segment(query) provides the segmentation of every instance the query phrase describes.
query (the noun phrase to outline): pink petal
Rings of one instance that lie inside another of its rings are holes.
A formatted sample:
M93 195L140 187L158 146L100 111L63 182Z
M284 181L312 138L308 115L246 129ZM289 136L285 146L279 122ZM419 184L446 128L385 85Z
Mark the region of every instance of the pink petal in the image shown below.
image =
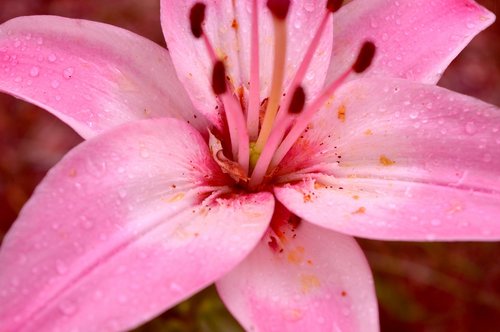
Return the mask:
M333 231L327 231L304 221L296 231L296 237L288 237L281 253L279 248L274 249L268 244L270 237L266 236L259 245L238 267L216 283L218 291L226 305L247 331L378 331L378 318L377 303L370 269L362 252L353 238Z
M0 26L0 90L28 101L46 109L67 123L81 135L86 138L126 122L143 118L171 116L188 120L201 129L207 126L194 109L186 93L177 78L168 54L165 50L152 42L123 29L100 23L52 16L31 16L13 19Z
M349 83L340 90L333 103L319 114L304 137L288 155L288 164L295 160L297 167L317 166L318 172L329 173L332 177L318 177L316 183L310 181L275 189L277 198L292 211L303 218L316 224L353 235L379 239L440 240L498 240L500 236L500 140L500 109L481 101L430 85L423 85L404 80L363 79ZM311 154L297 157L304 145L310 147ZM343 120L336 116L341 109L344 114Z
M196 107L204 111L210 119L217 119L218 115L214 112L216 103L211 85L212 65L202 39L195 39L190 31L189 12L196 0L182 1L162 0L161 13L163 31L180 80L184 83ZM211 0L203 2L207 5L204 28L213 44L218 56L223 58L230 77L235 87L244 86L245 92L249 88L250 66L251 16L252 0L236 1L220 1ZM301 62L311 39L325 12L325 1L314 2L302 0L292 2L287 20L288 26L287 70L285 84L290 81L294 72L290 69L296 69ZM272 75L274 33L271 15L265 5L266 0L259 0L260 70L261 100L267 97ZM306 77L305 85L308 95L313 95L322 87L326 74L325 70L330 61L333 29L329 25L324 34Z
M363 40L371 39L377 47L377 53L372 65L364 76L386 76L399 77L427 83L436 83L448 65L469 42L478 33L493 23L495 16L472 0L445 0L429 2L428 0L401 0L397 1L381 0L366 1L358 0L350 3L341 9L334 17L334 41L333 52L327 80L330 81L340 76L343 70L349 67L356 55Z
M225 179L211 158L207 147L200 135L182 121L169 119L139 121L116 128L83 143L73 150L50 172L22 211L19 218L5 239L0 255L0 324L6 331L100 331L129 329L148 320L219 278L243 259L254 247L266 229L272 214L274 203L271 193L231 195L223 185Z

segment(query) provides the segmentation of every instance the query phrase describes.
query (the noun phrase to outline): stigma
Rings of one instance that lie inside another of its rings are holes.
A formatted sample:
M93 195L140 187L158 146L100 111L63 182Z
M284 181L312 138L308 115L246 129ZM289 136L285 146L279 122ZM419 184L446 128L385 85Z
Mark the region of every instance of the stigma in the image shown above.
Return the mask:
M220 109L224 112L227 130L227 135L216 138L211 132L209 144L215 160L228 175L241 185L251 190L257 190L271 182L275 170L302 134L315 115L335 92L342 85L353 75L361 74L369 68L376 53L376 46L370 41L364 41L360 43L359 53L351 66L345 69L341 75L330 83L316 96L308 100L303 84L306 73L332 15L342 7L342 0L327 0L323 16L299 66L293 74L290 82L284 87L284 80L286 72L287 32L287 21L292 3L288 0L267 0L267 12L258 10L258 0L253 0L251 9L250 48L248 101L243 102L239 99L244 97L232 85L227 75L224 60L217 57L212 44L204 29L206 4L198 2L191 9L189 17L191 31L194 37L202 40L212 64L212 88ZM268 60L259 58L259 13L271 15L273 24L274 34L272 77L268 95L261 96L259 73L261 61Z

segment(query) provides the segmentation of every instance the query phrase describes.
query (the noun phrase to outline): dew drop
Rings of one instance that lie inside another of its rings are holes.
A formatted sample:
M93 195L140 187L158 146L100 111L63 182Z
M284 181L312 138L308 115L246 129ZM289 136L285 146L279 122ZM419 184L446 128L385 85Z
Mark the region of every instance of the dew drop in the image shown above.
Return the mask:
M465 126L465 131L466 133L471 135L475 134L477 130L476 125L472 122L467 122Z
M306 1L304 4L304 9L309 12L311 12L315 9L314 2L314 1L309 0L311 1Z
M56 55L54 54L50 54L47 59L48 59L48 61L52 63L56 61L57 59Z
M125 304L128 300L127 296L123 295L121 295L118 297L118 301L122 304Z
M94 224L92 221L85 218L86 219L82 222L82 226L85 230L89 230L93 228Z
M51 83L51 87L55 89L56 89L60 86L60 82L57 80L53 80Z
M436 239L436 235L434 234L428 234L425 236L426 240L430 241L434 241Z
M493 158L491 154L487 153L485 155L484 153L483 160L483 161L489 163L487 162L491 162Z
M170 285L170 290L175 293L179 293L183 291L182 287L178 284L174 282L173 281Z
M11 279L11 285L15 287L19 286L20 282L18 278L16 277L15 277Z
M86 168L88 172L92 175L96 177L101 177L105 174L106 170L106 163L103 161L93 161L95 160L88 158L86 164Z
M40 68L36 66L35 66L31 68L30 72L30 76L32 77L36 77L38 76L40 72Z
M439 226L441 223L442 222L438 219L432 219L431 221L431 225L435 226Z
M77 310L77 306L72 302L68 301L65 301L59 304L59 309L62 314L69 316L75 314Z
M409 116L411 119L417 119L419 115L418 111L414 111L410 113Z
M122 188L118 190L118 194L120 198L125 198L127 195L127 193L125 189Z
M63 275L67 273L68 272L68 268L67 267L62 261L58 260L56 262L56 270L58 274Z
M143 158L148 158L149 156L149 152L147 151L148 150L142 149L140 153Z
M95 300L99 300L103 298L104 295L102 291L98 290L95 291L93 296Z
M65 69L64 68L63 74L64 78L69 79L71 79L74 73L74 69L73 67L69 67Z
M21 44L21 41L17 40L16 40L14 44L14 47L18 48Z
M21 254L18 259L19 264L24 265L27 261L27 256L23 254Z

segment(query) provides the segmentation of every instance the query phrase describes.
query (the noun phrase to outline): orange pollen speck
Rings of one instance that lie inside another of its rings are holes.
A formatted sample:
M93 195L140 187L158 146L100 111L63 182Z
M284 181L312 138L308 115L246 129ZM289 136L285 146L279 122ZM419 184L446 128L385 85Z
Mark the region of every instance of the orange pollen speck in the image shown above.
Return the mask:
M345 122L346 116L346 109L344 105L341 105L338 109L338 113L337 115L339 120L343 122Z
M366 208L365 207L361 207L359 208L351 214L364 214L366 212Z
M235 19L233 19L231 25L232 28L236 30L238 30L239 25L237 20Z
M381 155L379 159L380 164L382 164L384 166L390 166L396 163L395 162L384 155Z
M308 193L309 194L304 194L303 197L304 203L311 202L312 200L312 195Z
M320 280L314 275L302 275L300 279L301 279L302 292L305 294L320 286Z
M371 129L368 129L363 133L368 136L373 135L373 133Z

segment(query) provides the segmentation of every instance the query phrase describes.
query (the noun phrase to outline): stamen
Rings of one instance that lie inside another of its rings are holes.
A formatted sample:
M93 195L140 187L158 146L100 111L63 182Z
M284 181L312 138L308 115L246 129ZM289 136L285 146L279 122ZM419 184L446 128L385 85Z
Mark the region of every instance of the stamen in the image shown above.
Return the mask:
M252 0L251 43L250 84L249 90L249 106L247 114L247 126L250 138L250 139L254 140L258 137L259 123L260 98L259 57L259 49L258 4L257 0Z
M352 68L356 73L361 73L365 71L371 64L374 57L376 48L373 42L370 41L366 41L363 45L360 51L357 59Z
M290 5L290 1L288 0L268 0L267 2L267 6L275 18L279 19L280 20L285 20L289 10Z
M216 95L220 95L226 92L227 89L226 84L226 73L224 64L222 61L218 60L214 65L213 69L212 82L212 86L213 90Z
M307 71L316 51L322 36L329 20L331 12L327 10L324 15L322 20L307 50L303 60L300 65L291 83L290 84L289 91L294 91L300 83L303 81ZM282 107L278 113L276 122L281 122L286 115L286 111L288 110L291 100L291 94L287 94L282 102Z
M249 162L249 143L248 134L244 117L239 104L234 95L230 94L227 87L225 64L222 61L218 60L214 65L212 76L212 87L215 94L220 96L226 115L231 143L233 159L238 160L238 162L244 171L246 176L248 172Z
M333 13L340 9L343 3L343 0L328 0L327 3L326 8L332 13Z
M288 112L291 114L296 114L300 113L303 109L305 104L305 94L304 89L300 86L295 89L295 90L293 94Z
M218 60L213 47L205 33L202 26L204 22L205 18L205 14L206 4L198 2L194 4L190 11L190 15L189 16L191 31L194 37L197 38L203 37L202 38L210 58L214 64Z
M206 5L198 2L191 8L189 17L191 29L192 33L195 38L199 38L201 37L203 32L202 25L205 19L205 13Z
M287 37L286 30L286 23L284 19L287 13L288 13L289 1L279 0L275 0L271 1L268 1L268 6L273 13L273 19L275 35L274 50L274 68L271 88L267 107L259 136L255 145L255 152L260 154L271 132L272 127L275 120L280 100L282 96L282 87L284 79L286 56Z
M334 81L325 89L323 93L314 100L299 116L296 120L295 124L291 129L276 151L268 168L272 169L280 163L291 148L295 143L310 122L312 118L320 109L323 105L330 97L346 80L352 72L360 73L368 68L370 65L374 56L376 48L372 41L366 41L363 45L353 66L344 72L338 79Z
M279 145L286 131L292 122L293 117L285 117L282 121L278 122L271 134L262 152L259 157L252 174L249 184L250 188L253 188L262 182L263 180L274 153ZM289 113L296 114L300 113L304 107L306 96L303 88L300 85L294 92L290 106Z

